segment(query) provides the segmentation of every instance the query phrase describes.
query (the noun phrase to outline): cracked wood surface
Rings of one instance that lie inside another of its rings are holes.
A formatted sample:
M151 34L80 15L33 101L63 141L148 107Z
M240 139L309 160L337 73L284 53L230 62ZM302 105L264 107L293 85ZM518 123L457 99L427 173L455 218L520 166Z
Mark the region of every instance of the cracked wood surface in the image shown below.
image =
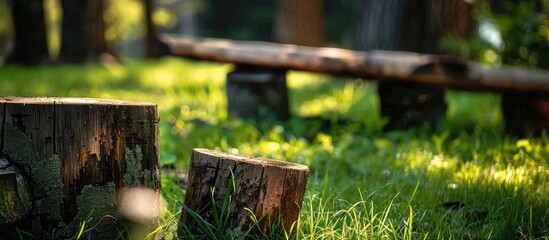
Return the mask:
M230 202L228 216L229 221L224 228L232 231L238 229L244 232L254 225L250 217L252 212L259 221L259 231L268 232L275 229L270 229L271 225L280 219L282 228L275 230L282 232L284 229L289 232L292 225L298 218L309 174L308 166L263 158L254 158L204 149L193 149L189 171L185 205L199 214L210 223L215 224L214 201L217 212L221 212L225 201L230 197ZM196 230L196 224L189 213L182 211L181 222Z

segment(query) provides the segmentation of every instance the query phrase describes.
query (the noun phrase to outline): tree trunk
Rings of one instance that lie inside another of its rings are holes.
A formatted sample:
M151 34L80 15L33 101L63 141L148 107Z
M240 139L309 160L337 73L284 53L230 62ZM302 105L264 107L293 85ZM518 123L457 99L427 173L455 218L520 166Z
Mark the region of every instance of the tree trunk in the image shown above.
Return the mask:
M156 45L157 45L157 36L156 29L154 25L152 17L153 7L153 0L144 0L144 7L146 31L145 40L145 51L146 57L150 58L154 58L158 57L158 53Z
M271 117L275 119L287 120L290 116L289 109L289 102L286 81L286 70L281 70L265 69L240 66L236 66L236 69L227 75L227 81L226 85L228 102L228 111L231 116L236 116L246 118L253 118L262 119Z
M144 16L146 28L145 41L144 40L145 56L148 58L158 58L164 55L169 54L169 50L165 43L159 41L158 36L158 31L153 21L152 17L154 9L154 0L144 0Z
M549 130L549 94L517 93L504 93L502 96L502 110L505 123L505 131L519 137L524 137L539 136L545 130Z
M66 63L82 63L88 61L98 61L104 53L115 57L114 49L112 41L108 41L105 37L106 25L103 15L108 6L108 0L81 0L77 1L69 0L62 0L61 3L63 11L61 43L61 48L59 56L59 62Z
M308 167L303 165L260 158L252 158L229 154L203 149L194 149L192 154L185 203L187 208L199 214L203 219L220 228L221 232L232 231L240 231L245 232L255 225L250 218L252 213L258 221L258 230L267 233L273 232L281 234L285 231L290 234L291 226L297 221L307 182L309 173ZM180 222L189 228L192 234L201 235L195 218L190 210L183 210ZM216 211L219 218L228 219L228 222L221 225L216 225L216 215ZM277 229L270 229L276 223L280 224ZM180 234L189 233L181 230Z
M366 3L358 45L367 50L372 49L406 51L437 54L442 52L439 46L439 42L442 37L449 35L463 37L468 36L472 28L471 5L461 0L449 0L445 1L431 0L400 0L378 1L371 0ZM446 105L444 101L444 89L439 87L432 87L414 84L390 83L379 83L379 91L382 116L389 118L389 123L385 126L385 130L400 129L427 123L433 126L445 116Z
M318 47L324 45L324 27L323 0L281 0L278 13L276 25L276 37L278 42L284 43Z
M24 225L14 226L38 235L54 233L66 235L52 235L53 238L65 238L75 233L79 224L85 220L92 226L102 220L90 233L96 236L114 236L124 221L115 207L122 188L136 186L154 189L158 192L160 188L159 167L158 124L157 106L150 103L89 99L49 98L20 98L6 97L0 99L0 120L1 132L0 145L1 157L7 160L9 166L18 170L32 190L29 194L33 208L31 213L25 217ZM59 221L70 225L64 229L59 229ZM159 198L149 204L157 207ZM104 218L107 214L118 219ZM92 216L91 223L87 216Z
M11 64L9 63L28 65L35 65L49 61L45 24L43 4L43 0L14 0L9 2L11 6L12 16L15 31L14 38L14 47L12 51L6 58L6 63Z

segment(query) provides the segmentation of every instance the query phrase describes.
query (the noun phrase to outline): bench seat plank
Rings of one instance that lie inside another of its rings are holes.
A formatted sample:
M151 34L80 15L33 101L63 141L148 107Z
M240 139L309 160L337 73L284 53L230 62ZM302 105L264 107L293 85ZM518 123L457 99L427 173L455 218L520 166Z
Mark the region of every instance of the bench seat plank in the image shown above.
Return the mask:
M354 51L336 48L319 48L264 42L191 37L179 35L166 35L160 35L160 40L168 46L171 55L190 58L267 68L284 69L307 71L387 81L397 81L412 82L442 86L456 89L476 91L499 91L549 93L549 71L529 69L505 66L501 67L484 67L477 63L450 56L421 54L409 52L385 51Z

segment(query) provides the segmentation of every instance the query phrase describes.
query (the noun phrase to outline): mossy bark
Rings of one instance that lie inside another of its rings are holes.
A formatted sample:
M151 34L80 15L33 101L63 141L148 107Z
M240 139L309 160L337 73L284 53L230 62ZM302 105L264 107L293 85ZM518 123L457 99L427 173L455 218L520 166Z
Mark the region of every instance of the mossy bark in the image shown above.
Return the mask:
M64 232L57 228L63 222L71 227L79 225L89 213L84 211L92 209L106 209L100 202L81 200L96 188L112 190L113 198L104 198L111 202L112 209L100 213L96 210L94 213L117 216L116 205L117 195L123 187L136 186L144 186L160 191L159 164L158 121L157 106L151 103L90 99L50 98L28 98L6 97L0 99L0 154L12 165L21 171L26 181L31 187L32 214L28 216L30 224L20 227L33 233ZM131 184L126 183L127 176L132 176ZM127 159L129 154L133 152L132 159ZM59 235L50 237L67 237Z

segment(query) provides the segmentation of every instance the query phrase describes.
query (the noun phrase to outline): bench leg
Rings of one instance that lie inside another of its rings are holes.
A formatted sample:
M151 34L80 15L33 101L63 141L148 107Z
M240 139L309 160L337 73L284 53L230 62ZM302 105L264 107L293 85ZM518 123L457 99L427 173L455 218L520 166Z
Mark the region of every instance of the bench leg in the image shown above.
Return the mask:
M444 89L440 87L429 86L411 83L402 83L397 82L393 83L378 83L378 93L380 98L381 112L382 117L388 117L388 122L384 127L384 131L405 129L411 127L420 126L426 123L432 127L436 127L439 121L445 117L446 107L444 99Z
M286 70L281 70L263 69L237 66L236 69L228 74L226 86L228 99L228 110L230 115L247 118L265 117L270 116L275 117L281 120L285 120L289 118L289 105L286 81Z
M504 93L502 97L502 110L505 123L505 132L521 137L524 137L541 134L542 130L549 130L549 95L518 93Z

